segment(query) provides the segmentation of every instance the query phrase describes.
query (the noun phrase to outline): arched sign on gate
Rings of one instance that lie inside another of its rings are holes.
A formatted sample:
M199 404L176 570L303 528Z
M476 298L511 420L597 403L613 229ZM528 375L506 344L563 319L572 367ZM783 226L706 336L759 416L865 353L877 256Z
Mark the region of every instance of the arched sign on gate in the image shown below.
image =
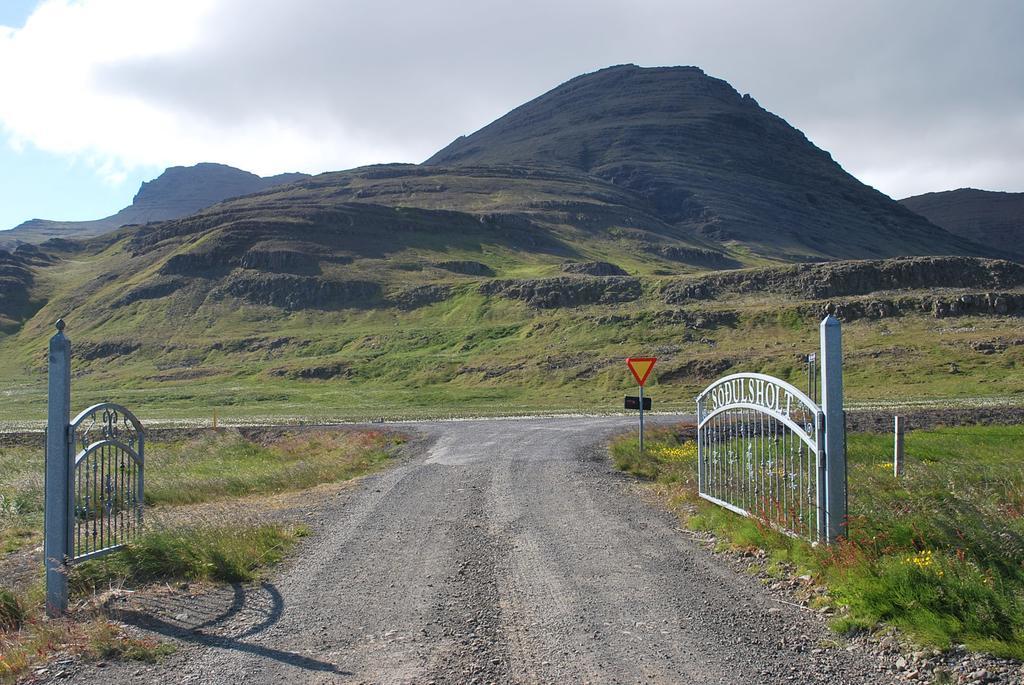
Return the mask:
M698 484L701 497L741 514L765 520L781 530L818 541L825 526L825 485L823 440L824 416L819 406L794 386L779 379L759 373L738 373L719 379L706 388L697 398L698 428Z
M717 380L697 396L698 442L698 491L702 498L740 514L761 519L781 531L816 542L833 542L845 533L846 501L845 432L842 398L841 340L839 322L829 315L820 324L823 404L819 406L798 388L780 379L759 373L737 373Z

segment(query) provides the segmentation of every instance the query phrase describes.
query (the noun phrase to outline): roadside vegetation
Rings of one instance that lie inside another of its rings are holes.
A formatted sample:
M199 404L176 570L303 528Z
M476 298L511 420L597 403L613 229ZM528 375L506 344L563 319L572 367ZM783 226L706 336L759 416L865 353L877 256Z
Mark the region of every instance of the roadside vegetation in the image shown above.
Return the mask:
M891 471L892 436L857 433L848 435L849 538L832 547L813 546L777 533L756 520L744 518L698 499L696 485L696 448L691 429L658 429L649 434L644 455L640 455L635 437L622 435L611 444L612 456L618 468L653 481L691 529L712 532L726 545L745 550L765 549L770 570L793 564L800 573L809 573L829 590L825 600L838 609L832 627L842 633L870 630L882 624L896 626L922 645L944 648L964 643L969 649L1024 660L1024 426L979 426L916 431L907 434L905 472L898 480Z
M298 540L309 532L306 526L273 523L253 526L224 524L199 526L157 528L148 532L121 552L83 563L74 569L69 579L71 593L81 596L103 592L113 587L136 587L149 582L171 580L197 581L242 582L254 580L262 568L279 562Z
M43 456L41 446L0 447L0 570L10 577L0 584L0 682L11 681L57 651L90 659L118 658L151 661L170 651L170 646L155 641L135 639L106 619L98 606L105 593L155 582L246 582L258 578L264 569L282 560L309 528L286 517L240 521L221 514L206 515L200 505L217 502L229 506L234 499L259 508L263 497L351 479L381 469L405 440L401 435L373 430L293 430L243 433L236 430L206 431L187 438L146 442L146 481L147 525L143 534L122 551L75 566L69 578L74 615L72 620L50 620L43 617L44 591L38 547L42 542L43 504Z
M0 587L0 682L12 682L32 667L57 652L90 660L117 659L152 662L174 651L173 646L156 640L131 636L106 617L100 605L104 593L125 588L136 588L150 582L191 581L242 582L257 578L262 569L281 560L308 531L304 526L275 523L258 526L232 525L196 526L150 530L122 551L76 566L68 578L72 600L79 605L68 620L45 619L43 615L45 592L41 578L28 588L10 589Z
M120 659L144 662L154 662L174 651L171 646L152 639L139 639L128 636L123 630L102 616L92 614L76 620L44 620L38 612L26 609L17 622L0 629L0 683L13 683L32 668L58 651L63 655L92 660ZM0 602L11 602L12 592L0 588ZM41 588L31 600L43 601Z
M214 501L248 495L277 493L308 488L319 484L348 480L381 468L405 438L381 431L351 431L283 430L247 439L239 430L200 431L193 437L168 441L148 441L146 446L145 497L147 506L165 507ZM0 447L0 552L5 553L41 544L43 513L43 447L39 446Z

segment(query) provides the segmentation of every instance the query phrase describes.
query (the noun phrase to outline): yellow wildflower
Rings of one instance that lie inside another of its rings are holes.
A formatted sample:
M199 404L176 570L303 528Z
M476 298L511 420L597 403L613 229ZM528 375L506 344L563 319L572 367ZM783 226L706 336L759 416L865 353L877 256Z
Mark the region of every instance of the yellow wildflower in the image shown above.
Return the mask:
M933 571L938 577L942 577L944 573L935 560L933 550L925 550L916 554L909 556L904 559L904 564L915 566L923 571Z
M697 455L697 442L689 441L677 446L658 445L652 452L655 457L667 461L681 461L695 458Z

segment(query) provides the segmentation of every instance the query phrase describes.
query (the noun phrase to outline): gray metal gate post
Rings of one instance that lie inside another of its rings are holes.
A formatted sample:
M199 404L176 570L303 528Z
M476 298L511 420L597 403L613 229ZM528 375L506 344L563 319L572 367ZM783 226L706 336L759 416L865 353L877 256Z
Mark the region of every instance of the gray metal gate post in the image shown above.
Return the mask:
M847 515L845 435L845 421L843 405L843 380L841 331L840 322L830 314L820 324L822 407L825 418L825 441L827 541L832 544L840 537L846 535Z
M68 600L67 561L72 501L70 494L72 479L68 431L70 412L70 371L71 355L70 342L65 336L63 319L56 322L57 333L51 337L49 344L48 385L48 417L45 459L45 492L44 551L46 578L46 609L49 616L58 616L66 612Z

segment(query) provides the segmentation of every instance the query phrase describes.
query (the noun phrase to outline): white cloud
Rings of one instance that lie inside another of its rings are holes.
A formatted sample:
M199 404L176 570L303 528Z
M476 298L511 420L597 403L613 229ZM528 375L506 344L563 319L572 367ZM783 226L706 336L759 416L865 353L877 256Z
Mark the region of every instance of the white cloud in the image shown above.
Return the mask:
M15 147L29 143L45 151L73 155L92 160L99 171L114 178L121 173L119 167L160 163L184 140L174 115L128 93L114 93L98 88L94 78L99 68L148 56L184 54L192 47L198 22L211 7L209 0L179 0L173 4L151 0L90 0L86 2L50 0L40 5L21 29L8 31L0 40L0 118Z
M1012 186L1024 191L1017 164L1024 142L1019 112L1024 110L1024 51L1016 33L1024 22L1024 6L1015 0L965 4L954 0L917 0L895 6L884 0L865 0L854 5L836 0L698 2L694 0L476 0L46 0L21 29L0 28L0 125L10 144L27 145L86 161L111 179L134 167L218 161L265 174L291 170L314 172L377 162L422 160L456 136L473 130L574 75L615 63L692 64L725 79L801 129L853 173L895 197L922 191L922 184Z

